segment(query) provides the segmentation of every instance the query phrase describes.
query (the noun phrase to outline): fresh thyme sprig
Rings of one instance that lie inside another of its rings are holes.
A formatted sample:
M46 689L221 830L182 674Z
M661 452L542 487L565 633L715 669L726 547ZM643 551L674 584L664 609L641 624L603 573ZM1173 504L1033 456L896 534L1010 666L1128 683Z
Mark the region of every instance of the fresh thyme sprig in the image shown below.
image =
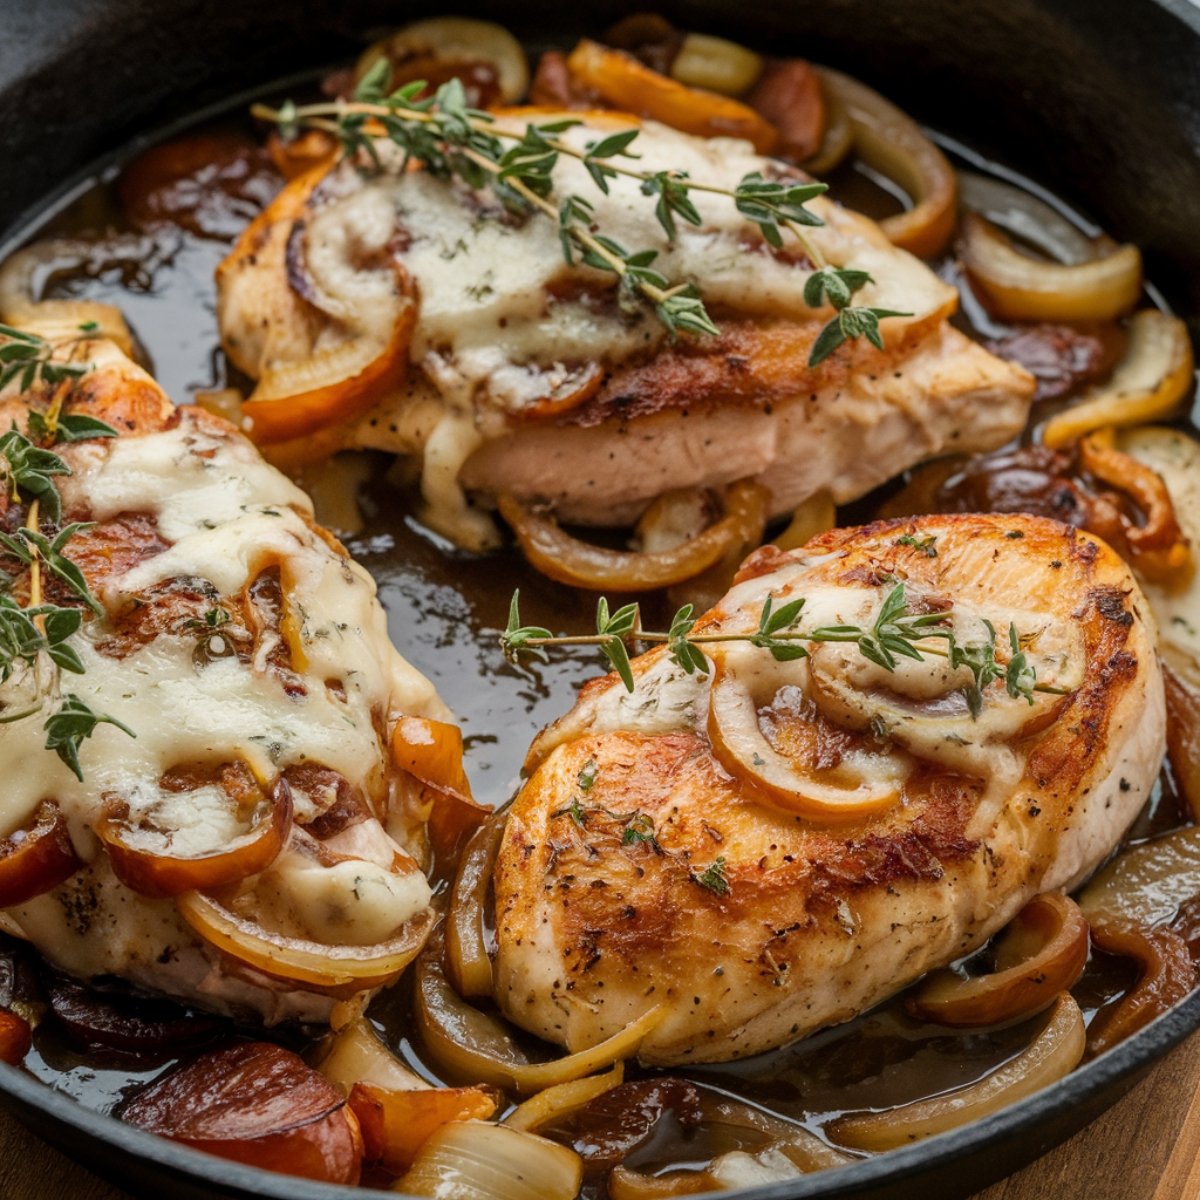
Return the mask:
M13 577L0 577L0 684L9 682L20 668L28 672L36 686L33 702L17 711L0 710L0 725L38 715L57 694L61 673L85 674L84 663L70 641L83 625L82 608L42 602L43 575L57 577L85 607L100 616L105 611L92 594L82 570L65 552L69 540L92 526L78 521L44 533L40 527L43 516L55 527L61 519L61 500L54 479L72 474L69 465L49 447L56 443L118 435L110 425L90 415L62 413L62 407L75 383L89 371L91 366L54 360L55 345L37 335L0 324L0 388L16 381L22 393L40 383L56 390L47 411L29 409L29 437L14 425L0 437L0 474L13 502L27 501L29 518L14 534L0 533L0 552L28 570L30 603L23 605L12 596ZM111 724L133 737L133 732L116 718L92 710L77 694L67 693L44 721L45 745L82 781L79 750L100 723ZM39 666L48 659L53 674L48 681L39 673Z
M805 205L828 188L823 182L767 179L759 172L747 173L733 189L701 181L680 170L646 171L617 160L638 158L630 149L641 132L637 128L619 131L577 148L560 136L581 121L571 118L526 125L521 133L498 126L490 114L468 106L461 81L454 77L424 99L425 81L411 82L387 94L387 64L382 60L360 81L352 100L307 105L253 106L253 115L274 122L286 139L303 127L321 129L338 137L347 155L363 155L377 170L382 165L375 139L380 133L404 151L404 167L414 160L439 177L457 176L477 190L489 186L507 208L521 212L537 211L557 222L565 261L573 267L577 262L617 276L619 301L626 309L647 301L668 332L714 335L719 332L694 281L672 282L654 267L659 252L652 248L630 250L598 230L593 203L577 194L555 199L553 172L561 156L580 161L596 187L607 195L610 181L620 176L638 181L642 194L655 199L654 213L669 242L676 240L679 220L696 227L703 222L691 194L700 192L727 197L773 248L782 248L786 231L796 238L814 269L804 288L804 300L811 308L833 307L835 314L816 337L809 356L809 367L818 365L846 341L863 337L881 349L880 318L912 315L888 309L851 305L854 294L873 281L867 272L831 266L805 230L825 223Z
M1063 695L1066 689L1039 683L1014 624L1009 625L1010 656L1006 664L996 658L996 630L990 621L982 620L987 634L982 642L960 643L952 625L950 609L918 613L909 609L904 583L897 583L888 593L871 627L847 624L798 629L806 601L798 597L776 608L772 596L766 598L755 631L743 633L697 633L691 604L677 610L666 632L642 629L637 603L628 604L611 613L606 598L598 600L595 635L555 636L545 627L521 625L518 590L511 599L508 624L499 639L506 659L517 664L527 655L546 659L546 646L597 646L631 693L636 686L628 651L629 643L664 643L672 660L686 673L707 674L711 665L703 647L709 644L743 642L767 651L779 662L809 657L808 643L847 643L855 645L861 655L891 673L897 669L900 657L922 661L927 655L947 659L952 669L967 668L973 681L962 689L971 715L977 718L982 710L984 689L993 681L1002 680L1008 695L1034 704L1034 692Z

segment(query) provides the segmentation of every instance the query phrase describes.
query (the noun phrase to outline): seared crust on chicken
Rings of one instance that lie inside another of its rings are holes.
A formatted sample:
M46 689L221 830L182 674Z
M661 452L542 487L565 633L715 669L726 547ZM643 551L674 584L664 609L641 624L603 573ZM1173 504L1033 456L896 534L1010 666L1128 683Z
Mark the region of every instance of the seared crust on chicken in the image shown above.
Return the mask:
M16 669L0 689L0 762L7 780L0 801L4 891L0 928L29 940L56 966L81 977L112 976L215 1010L267 1019L325 1020L335 1000L388 982L416 952L432 922L430 886L423 873L430 792L392 762L389 740L403 715L442 719L447 713L430 684L391 647L373 582L333 537L314 523L311 502L228 423L197 408L176 408L149 376L109 342L74 335L58 351L90 366L78 383L0 395L0 421L28 430L32 414L73 413L100 418L119 435L54 445L71 472L59 479L63 522L88 522L66 544L98 603L71 641L83 673L50 678L42 667ZM100 724L79 747L81 779L47 747L44 720L67 691L129 728ZM80 603L47 570L36 585L9 549L3 567L17 578L12 593L22 597L40 586L44 599L67 606ZM13 868L18 847L50 821L57 867ZM33 507L0 493L0 519L10 535L35 518Z
M781 663L745 642L708 644L713 671L687 676L659 648L635 660L633 694L611 675L586 686L575 708L536 739L527 762L531 773L509 816L496 869L497 1001L510 1020L574 1051L609 1036L656 1004L667 1014L640 1050L648 1064L719 1061L756 1054L853 1016L922 975L981 945L1038 892L1074 886L1111 851L1146 799L1164 753L1164 703L1152 621L1129 569L1105 544L1057 523L1027 516L927 516L829 532L790 555L766 547L747 562L729 595L697 624L697 633L754 632L764 602L808 597L798 628L874 623L884 597L902 580L912 613L948 612L959 646L986 642L986 619L999 631L997 660L1008 661L1010 624L1044 691L1012 696L999 679L984 688L977 718L963 697L972 675L933 656L886 671L845 643L808 644L811 658Z

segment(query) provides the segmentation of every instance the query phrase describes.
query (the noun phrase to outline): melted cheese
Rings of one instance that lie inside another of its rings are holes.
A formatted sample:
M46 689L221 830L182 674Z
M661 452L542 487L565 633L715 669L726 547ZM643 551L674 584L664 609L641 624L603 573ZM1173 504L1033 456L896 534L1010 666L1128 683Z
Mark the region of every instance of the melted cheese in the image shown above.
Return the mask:
M383 766L376 722L403 712L445 715L431 686L391 647L373 581L360 566L334 552L305 522L312 509L306 497L240 437L211 435L186 410L174 430L113 440L103 461L71 480L71 489L85 497L98 521L129 511L151 513L172 546L108 582L102 597L110 611L122 611L154 584L178 576L206 578L224 597L236 597L272 559L282 562L287 610L295 615L307 695L291 698L264 663L243 663L233 656L198 663L195 632L167 633L118 660L97 648L112 632L106 620L89 621L75 642L87 673L63 681L93 709L119 719L137 733L132 739L113 726L101 725L81 749L84 783L44 747L43 713L5 727L0 752L10 782L0 799L0 829L7 833L23 826L43 799L55 798L66 814L76 847L89 858L97 851L90 829L103 796L113 794L127 800L134 815L163 812L159 778L174 765L244 759L264 781L292 763L321 762L370 792ZM204 840L219 848L230 831L211 815L180 823L180 838L193 850ZM317 815L300 809L301 821ZM189 793L202 810L202 796Z
M566 267L557 223L540 215L507 218L490 195L421 171L399 170L366 180L347 162L320 186L306 238L311 274L329 274L355 239L359 252L381 245L384 213L389 211L401 238L398 257L415 283L421 301L409 358L440 398L446 416L431 425L425 401L429 391L418 382L379 406L387 421L364 422L353 441L394 450L399 442L424 446L426 520L461 545L480 549L496 540L489 520L469 507L458 484L459 470L485 437L502 433L506 422L552 394L573 364L599 362L611 367L652 353L666 340L666 330L645 305L614 303L613 275L585 266ZM628 250L656 249L654 267L672 282L701 282L707 304L748 314L818 319L802 296L811 268L794 247L776 255L726 196L693 192L701 224L679 223L676 237L669 244L637 179L610 179L607 196L596 190L581 162L561 155L553 173L556 196L581 195L594 205L596 225ZM873 223L820 197L809 205L827 224L808 233L830 263L868 272L877 281L860 291L857 302L912 314L896 325L951 310L956 294L916 259L892 246ZM739 140L696 138L647 121L635 143L638 170L680 169L693 179L731 188L753 171L771 177L773 163ZM559 136L578 149L624 126L624 117L593 117ZM386 274L376 270L360 287L386 285ZM588 288L581 296L568 285L576 280ZM385 158L396 150L389 144L380 147Z

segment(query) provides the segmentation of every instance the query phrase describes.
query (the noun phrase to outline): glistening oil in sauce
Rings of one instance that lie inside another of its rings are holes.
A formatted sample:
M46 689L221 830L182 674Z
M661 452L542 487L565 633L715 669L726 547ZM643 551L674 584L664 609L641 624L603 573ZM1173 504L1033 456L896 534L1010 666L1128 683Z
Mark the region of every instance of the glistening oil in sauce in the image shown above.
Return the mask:
M462 723L475 796L492 807L506 803L520 783L520 764L535 732L572 705L577 688L600 669L589 653L561 654L548 663L516 668L500 656L497 640L513 590L520 587L523 619L567 632L589 632L595 597L551 582L528 568L512 550L477 558L461 553L424 530L413 517L412 496L384 456L361 455L318 483L318 493L357 488L358 514L342 502L319 514L377 580L395 644L435 685ZM91 183L53 218L20 231L22 240L67 239L33 276L41 298L73 297L108 301L121 307L154 374L177 403L240 381L218 348L213 273L235 235L276 183L261 157L247 167L245 178L211 178L204 186L204 218L138 230L125 208L117 176L111 172ZM687 1078L803 1123L815 1131L832 1116L851 1109L880 1108L953 1089L981 1078L1027 1045L1034 1021L1004 1030L962 1034L913 1020L897 997L862 1017L786 1048L737 1064L689 1068ZM171 1066L173 1060L139 1061L111 1052L81 1052L48 1020L39 1027L27 1065L34 1074L92 1108L109 1111L133 1091ZM437 1070L412 1038L410 985L406 979L376 1000L370 1013L390 1043L425 1077L437 1081ZM629 1161L639 1169L702 1162L730 1145L711 1143L670 1125ZM1131 964L1095 954L1074 992L1088 1020L1133 982ZM853 164L830 179L833 197L879 218L899 209L900 201ZM1179 804L1166 775L1130 836L1137 840L1182 824ZM205 127L216 145L254 134L240 114ZM980 337L995 336L997 329L967 296L957 322ZM878 497L867 497L840 514L843 525L869 517ZM961 284L961 271L951 254L933 266L947 280ZM646 600L646 623L662 617L662 601ZM585 1191L602 1195L602 1181L589 1179ZM92 248L82 255L77 239L87 239ZM986 966L986 949L972 966Z

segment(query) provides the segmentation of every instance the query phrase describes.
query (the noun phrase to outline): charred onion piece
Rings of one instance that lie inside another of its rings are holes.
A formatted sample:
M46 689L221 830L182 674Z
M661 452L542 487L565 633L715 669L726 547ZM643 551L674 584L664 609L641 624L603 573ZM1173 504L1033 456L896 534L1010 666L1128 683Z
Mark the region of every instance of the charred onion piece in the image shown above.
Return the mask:
M965 266L997 315L1011 320L1062 321L1110 320L1131 310L1141 293L1142 267L1140 251L1133 245L1124 245L1106 256L1071 265L1040 261L1018 250L994 226L975 214L968 214L963 225L962 255Z
M1085 436L1079 443L1080 464L1090 474L1130 496L1143 518L1141 525L1128 521L1123 521L1122 538L1129 550L1131 563L1144 577L1156 582L1165 582L1182 577L1191 569L1192 561L1190 549L1176 517L1171 497L1162 478L1150 468L1114 446L1111 428Z
M688 134L704 137L736 137L750 141L759 154L770 154L779 142L779 131L751 107L728 97L686 86L651 69L630 55L583 38L567 58L566 64L574 85L598 94L609 104L618 109L655 120Z
M264 974L305 989L343 998L393 982L419 953L429 935L435 917L428 909L406 922L392 939L372 946L330 945L277 933L229 910L215 897L199 892L189 892L176 899L176 906L186 922L206 943L233 959Z
M503 1022L462 1000L449 984L442 963L441 936L434 938L416 967L417 1026L426 1049L451 1076L512 1090L525 1095L588 1075L636 1054L641 1042L666 1014L658 1007L652 1008L615 1035L588 1049L545 1062L532 1062L519 1047Z
M0 1009L0 1061L15 1066L20 1065L32 1047L32 1030L28 1021L23 1017L7 1009Z
M481 1087L445 1088L425 1087L419 1090L393 1090L366 1083L355 1083L349 1093L349 1105L357 1117L362 1131L365 1157L370 1161L377 1161L390 1171L399 1173L409 1168L424 1144L438 1129L452 1121L485 1120L493 1115L497 1107L496 1098Z
M582 1165L576 1153L547 1139L502 1125L473 1121L446 1123L427 1140L411 1170L399 1181L394 1189L408 1196L429 1197L433 1200L547 1200L575 1200L582 1180Z
M83 865L72 845L64 816L56 803L47 800L37 810L30 826L17 831L0 843L0 908L16 906L53 889L72 875Z
M756 483L740 482L730 485L724 496L725 516L694 539L672 549L651 553L616 551L585 543L564 532L551 518L538 514L509 494L499 496L500 513L513 528L523 551L534 567L556 581L596 590L634 591L666 587L694 577L718 561L730 547L740 543L744 527L765 517L769 494Z
M177 1056L181 1052L210 1042L227 1027L219 1018L205 1015L190 1015L171 1003L132 996L108 995L55 971L47 977L46 990L53 1015L74 1043L86 1047L100 1047L141 1055Z
M506 815L494 814L474 835L460 861L445 925L447 974L457 993L462 997L491 996L494 990L494 971L487 945L485 923L485 904L506 822Z
M716 757L725 770L754 789L775 806L822 822L854 820L890 809L899 799L904 784L893 761L879 756L859 770L852 756L847 756L837 770L814 768L777 750L764 735L757 710L770 700L771 671L762 671L764 653L751 646L727 646L713 658L714 668L709 703L708 732Z
M1092 928L1092 941L1105 952L1134 959L1140 968L1138 982L1120 1001L1099 1013L1088 1030L1087 1047L1090 1058L1103 1053L1139 1030L1189 995L1195 984L1195 971L1187 942L1177 931L1167 928L1116 921L1095 923Z
M920 1100L883 1111L848 1114L833 1121L827 1128L834 1141L851 1148L872 1151L884 1151L964 1125L1018 1101L1063 1077L1079 1063L1085 1048L1085 1029L1082 1014L1069 992L1061 994L1035 1038L1023 1052L976 1083L928 1099Z
M250 809L249 830L220 850L193 856L176 856L137 844L148 835L156 840L163 838L170 847L170 837L131 820L127 802L110 799L95 824L95 832L104 844L115 874L124 884L140 894L155 899L173 898L191 890L213 890L237 883L266 869L279 855L287 841L293 814L292 795L286 780L279 778L266 795L245 771L254 794L231 795L231 802L237 805L242 816Z
M877 93L856 80L830 68L819 69L824 91L844 107L854 134L854 148L865 163L897 182L912 199L912 209L879 222L892 244L927 259L940 253L951 237L956 223L957 179L947 159L912 119Z
M119 1113L130 1124L218 1156L281 1173L333 1183L357 1184L361 1168L362 1142L357 1123L340 1092L294 1054L270 1043L253 1042L234 1045L206 1056L150 1085Z
M1129 321L1126 353L1109 379L1086 392L1078 404L1052 418L1043 429L1042 438L1046 445L1056 447L1099 428L1139 424L1171 415L1192 385L1194 373L1194 357L1189 333L1184 322L1153 309L1137 312Z
M1033 898L1004 930L997 948L997 969L990 974L966 979L946 969L928 975L906 1004L917 1018L955 1027L979 1027L1023 1020L1049 1006L1080 977L1088 957L1088 925L1075 902L1060 893L1046 893Z

